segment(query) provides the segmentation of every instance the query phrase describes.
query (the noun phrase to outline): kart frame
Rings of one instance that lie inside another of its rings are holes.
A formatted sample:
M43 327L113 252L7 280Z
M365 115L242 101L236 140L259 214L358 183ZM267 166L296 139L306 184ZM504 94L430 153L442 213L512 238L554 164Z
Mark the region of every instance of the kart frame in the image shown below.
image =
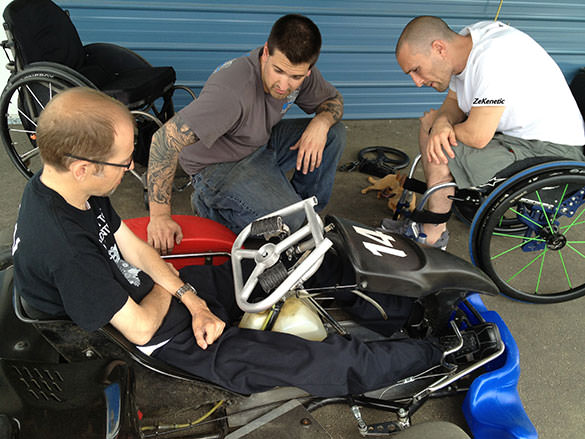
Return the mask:
M482 364L483 373L475 376L467 392L463 403L462 410L474 438L532 439L538 436L522 405L517 389L520 372L518 348L508 328L497 313L486 308L478 294L471 294L461 303L460 308L471 323L492 322L497 326L503 343L503 353ZM302 401L308 412L328 404L343 402L350 404L351 415L356 419L360 433L365 436L394 433L410 426L410 418L424 403L430 397L448 393L457 393L456 386L449 386L452 382L437 384L450 391L438 392L438 388L418 394L409 402L384 400L363 395L343 396L336 398L315 398L297 389L290 388L276 389L263 395L237 395L167 365L158 363L138 350L113 328L108 325L99 332L124 351L125 356L137 364L169 378L178 383L186 381L218 397L232 400L232 417L236 416L238 408L252 406L260 399L263 405L270 401L269 408L294 400ZM230 254L236 236L227 229L212 221L197 217L185 216L174 216L184 231L185 238L169 258L177 267L197 263L222 263ZM49 328L54 332L55 328L67 328L62 330L70 339L75 330L71 331L72 322L43 322L26 316L16 292L13 303L16 314L20 320L34 325L42 333ZM369 425L364 422L359 407L369 407L394 412L398 419L381 424ZM148 218L126 220L127 225L140 237L145 239ZM90 356L87 352L97 351L91 343L83 350L75 343L69 343L74 360ZM242 425L249 424L254 419L246 418ZM78 334L80 338L87 342L86 334ZM5 290L10 282L3 281Z

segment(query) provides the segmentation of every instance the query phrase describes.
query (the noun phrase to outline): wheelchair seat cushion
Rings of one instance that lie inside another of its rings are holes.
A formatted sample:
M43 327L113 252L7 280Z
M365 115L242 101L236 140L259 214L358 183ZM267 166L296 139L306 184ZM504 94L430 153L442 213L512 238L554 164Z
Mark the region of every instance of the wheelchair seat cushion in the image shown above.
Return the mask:
M142 105L146 102L151 102L172 88L176 78L175 70L171 67L148 67L119 72L113 74L107 71L99 65L95 64L91 64L80 67L79 71L91 81L95 86L108 95L113 97L133 109Z

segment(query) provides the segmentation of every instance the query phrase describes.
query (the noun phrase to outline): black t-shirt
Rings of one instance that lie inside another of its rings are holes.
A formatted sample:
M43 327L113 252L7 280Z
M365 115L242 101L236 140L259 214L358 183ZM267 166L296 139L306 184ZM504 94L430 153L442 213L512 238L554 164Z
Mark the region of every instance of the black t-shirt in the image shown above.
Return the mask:
M148 275L124 260L115 241L114 234L122 222L106 197L90 197L89 202L90 209L84 211L71 206L57 193L43 184L38 173L29 182L24 191L14 235L13 251L15 272L15 286L28 304L42 312L57 316L67 316L85 330L92 331L104 326L123 307L129 296L138 303L153 287L154 283ZM171 309L158 332L148 344L153 344L165 340L190 323L190 316L185 307L172 300Z

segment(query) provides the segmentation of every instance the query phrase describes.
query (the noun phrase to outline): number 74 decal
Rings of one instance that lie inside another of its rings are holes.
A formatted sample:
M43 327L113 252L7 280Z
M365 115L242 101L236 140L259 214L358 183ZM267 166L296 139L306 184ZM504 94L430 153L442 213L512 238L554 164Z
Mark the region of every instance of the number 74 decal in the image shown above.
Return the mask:
M395 249L392 243L396 240L391 236L379 231L362 228L363 227L353 226L355 232L376 242L377 243L363 241L364 247L376 256L382 256L382 253L393 255L399 257L406 257L406 254L403 250Z

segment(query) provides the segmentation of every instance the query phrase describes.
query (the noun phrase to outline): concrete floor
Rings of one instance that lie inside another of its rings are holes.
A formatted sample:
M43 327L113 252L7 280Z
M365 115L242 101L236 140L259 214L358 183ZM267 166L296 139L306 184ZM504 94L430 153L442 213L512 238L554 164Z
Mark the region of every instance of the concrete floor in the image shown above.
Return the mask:
M509 327L520 349L522 372L519 385L519 392L528 414L542 439L570 439L583 437L583 422L585 411L582 400L585 392L585 379L581 368L585 357L585 325L581 324L585 310L585 299L553 305L533 305L519 302L501 296L484 299L486 305L500 314ZM373 121L347 121L348 145L341 162L354 161L359 149L368 146L385 145L404 150L413 158L416 153L417 120L377 120ZM378 225L381 219L389 215L385 201L378 200L373 192L363 195L359 191L367 185L367 175L356 172L348 173L338 172L332 198L325 211L371 225ZM0 161L1 201L3 207L0 211L0 246L9 247L20 197L26 181L16 170L5 155ZM113 203L123 218L142 216L148 214L144 208L140 183L129 174L113 197ZM330 406L317 410L314 415L336 438L361 438L347 408L339 406ZM432 401L413 417L413 423L436 419L449 420L465 427L465 422L459 410L461 398L451 398L450 400ZM468 228L453 217L449 224L451 234L449 251L468 260ZM173 197L174 213L191 214L188 200L190 189ZM364 415L367 422L384 422L384 414L367 410Z

